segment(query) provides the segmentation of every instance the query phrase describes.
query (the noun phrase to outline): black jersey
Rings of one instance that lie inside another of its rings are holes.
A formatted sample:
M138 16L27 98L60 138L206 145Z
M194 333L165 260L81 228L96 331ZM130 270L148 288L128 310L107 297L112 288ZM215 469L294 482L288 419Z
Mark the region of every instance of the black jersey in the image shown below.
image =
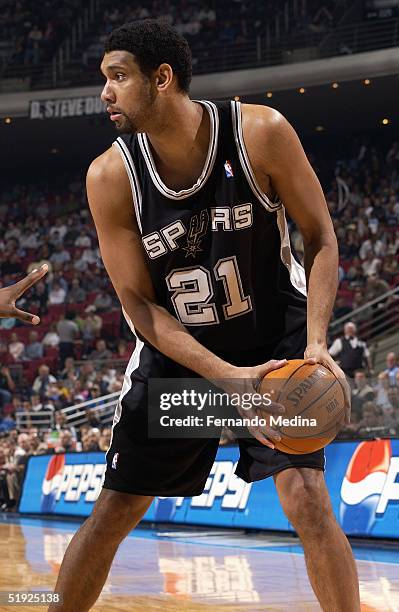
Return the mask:
M157 301L179 320L198 341L217 354L226 355L230 351L252 351L273 343L306 325L306 284L304 270L292 254L283 204L278 199L271 201L260 189L250 165L242 134L240 102L200 101L210 117L211 134L206 161L201 175L191 188L176 192L166 186L158 174L146 133L120 136L114 143L122 157L130 180L137 222L139 226Z

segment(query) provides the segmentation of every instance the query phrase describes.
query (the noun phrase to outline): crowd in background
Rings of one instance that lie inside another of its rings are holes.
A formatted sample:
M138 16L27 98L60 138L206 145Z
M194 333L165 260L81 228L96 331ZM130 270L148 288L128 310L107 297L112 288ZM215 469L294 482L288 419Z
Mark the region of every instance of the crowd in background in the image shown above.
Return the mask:
M194 71L207 63L209 59L215 60L215 49L219 49L219 58L226 48L235 53L259 37L267 39L272 46L276 31L276 18L279 22L278 30L285 38L300 33L324 33L330 31L336 24L348 4L348 0L317 2L310 0L302 0L297 3L297 11L293 12L294 3L288 4L289 10L285 12L285 3L275 0L266 0L262 2L255 0L208 0L199 4L196 0L142 0L138 2L124 2L116 0L111 7L107 7L98 25L98 29L83 53L83 64L89 68L96 66L103 53L105 39L113 29L124 23L147 18L157 18L165 20L188 40L192 52Z
M398 284L399 272L399 142L394 142L387 146L374 147L365 142L355 149L351 158L337 161L335 176L330 186L325 189L327 202L337 236L340 256L338 296L335 305L333 317L337 319L384 295ZM303 258L303 244L299 233L294 230L292 238L297 253ZM371 320L375 313L370 307L357 315L356 322L360 323ZM383 308L395 309L399 306L396 299L388 297Z
M37 2L33 0L0 0L0 40L4 42L0 49L5 65L13 67L17 64L32 66L48 61L67 32L71 22L79 9L80 3L76 0L61 0Z

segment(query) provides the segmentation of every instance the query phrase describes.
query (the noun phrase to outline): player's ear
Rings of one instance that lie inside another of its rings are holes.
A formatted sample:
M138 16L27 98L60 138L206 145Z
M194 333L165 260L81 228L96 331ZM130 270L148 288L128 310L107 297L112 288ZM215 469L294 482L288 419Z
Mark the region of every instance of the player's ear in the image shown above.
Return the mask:
M173 70L171 66L167 63L163 63L158 67L156 75L156 85L159 90L166 91L172 82L173 78Z

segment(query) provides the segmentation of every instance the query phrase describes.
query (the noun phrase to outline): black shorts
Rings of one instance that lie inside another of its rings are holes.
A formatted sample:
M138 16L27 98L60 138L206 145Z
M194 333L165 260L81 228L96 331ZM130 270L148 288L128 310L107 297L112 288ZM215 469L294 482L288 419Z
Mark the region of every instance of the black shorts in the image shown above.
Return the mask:
M149 378L184 378L196 376L147 345L139 342L127 368L124 385L115 415L111 445L106 455L107 465L103 488L132 494L158 496L193 496L201 494L204 488L219 446L219 439L156 439L148 437L147 410L147 382ZM260 480L291 467L305 467L324 470L324 450L302 455L287 454L264 446L254 438L238 439L240 456L235 473L246 482ZM278 343L247 354L223 355L230 363L239 366L254 366L274 358L302 358L306 344L306 330L301 328Z

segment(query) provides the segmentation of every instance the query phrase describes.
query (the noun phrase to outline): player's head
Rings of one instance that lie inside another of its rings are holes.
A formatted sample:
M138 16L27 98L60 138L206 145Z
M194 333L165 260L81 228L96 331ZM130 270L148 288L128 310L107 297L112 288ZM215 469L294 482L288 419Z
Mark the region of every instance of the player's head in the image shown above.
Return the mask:
M167 23L159 20L143 20L125 24L111 32L105 44L105 51L101 66L101 70L107 80L101 96L119 132L134 132L147 131L151 121L156 118L159 105L172 95L188 95L192 72L191 54L187 41Z

